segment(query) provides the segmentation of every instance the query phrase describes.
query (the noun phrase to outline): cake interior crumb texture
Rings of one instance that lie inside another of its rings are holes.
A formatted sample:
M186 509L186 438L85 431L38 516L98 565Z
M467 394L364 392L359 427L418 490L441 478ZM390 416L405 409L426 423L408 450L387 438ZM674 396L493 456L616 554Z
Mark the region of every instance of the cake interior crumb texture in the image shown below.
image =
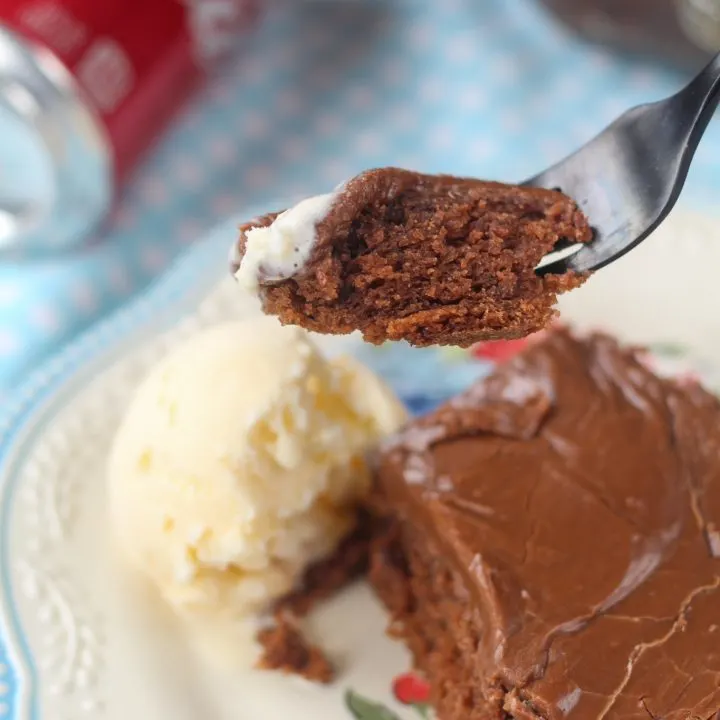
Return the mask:
M558 330L434 413L410 424L384 452L379 462L372 508L384 528L373 545L370 574L372 585L391 613L390 633L406 642L418 667L431 681L433 702L442 720L718 720L720 710L720 408L717 399L695 384L685 387L656 377L634 356L603 335L580 341Z
M587 220L572 199L556 191L444 176L424 175L391 167L366 172L349 181L339 192L327 216L316 225L317 241L307 263L294 277L278 282L261 282L261 296L265 311L278 316L284 323L300 325L316 332L342 334L359 329L370 343L404 339L418 346L437 344L467 346L479 340L522 337L546 326L556 313L553 308L557 294L576 287L586 278L572 274L539 276L534 269L559 242L588 242L592 234ZM239 244L242 255L247 229L270 224L277 215L270 215L241 228Z

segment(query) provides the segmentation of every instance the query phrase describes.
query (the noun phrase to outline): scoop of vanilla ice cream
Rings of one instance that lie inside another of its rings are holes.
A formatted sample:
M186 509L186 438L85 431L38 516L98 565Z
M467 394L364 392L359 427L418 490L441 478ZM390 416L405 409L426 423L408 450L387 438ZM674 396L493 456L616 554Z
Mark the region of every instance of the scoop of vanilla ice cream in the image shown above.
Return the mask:
M326 360L302 329L281 326L276 319L263 316L242 322L224 324L199 333L160 362L139 387L116 436L109 463L109 508L119 543L130 561L155 581L168 601L189 613L226 613L231 616L257 613L294 587L309 564L331 553L354 522L353 504L367 491L370 479L364 455L381 437L396 430L405 420L405 410L388 389L367 369L351 359Z

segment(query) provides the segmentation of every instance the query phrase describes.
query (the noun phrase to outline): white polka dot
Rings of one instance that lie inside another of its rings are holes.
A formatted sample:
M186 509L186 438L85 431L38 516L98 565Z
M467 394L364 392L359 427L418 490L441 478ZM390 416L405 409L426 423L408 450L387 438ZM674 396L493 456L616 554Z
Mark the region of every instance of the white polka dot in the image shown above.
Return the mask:
M346 66L351 66L359 64L364 59L367 54L367 43L362 41L358 43L347 42L349 43L344 46L342 51L344 62Z
M208 144L210 155L215 162L220 165L231 164L235 162L237 155L237 144L232 138L220 135L211 138Z
M610 97L602 100L600 107L601 114L609 119L615 119L629 108L627 101L614 97Z
M318 50L327 47L332 40L332 33L328 31L328 26L324 23L316 23L304 33L303 42L307 47L317 51Z
M494 76L503 83L510 82L517 80L521 73L520 67L515 58L509 57L499 57L492 63L491 70Z
M20 290L18 286L11 283L5 283L0 286L0 307L8 307L14 304L20 295Z
M184 157L179 157L174 164L174 173L176 178L185 186L189 188L196 188L202 183L202 173L199 160L194 158Z
M346 163L340 160L334 158L321 163L320 170L322 176L326 181L334 183L340 182L348 178L350 174Z
M589 48L587 51L587 59L592 69L596 71L606 71L613 63L611 58L607 53Z
M83 281L76 281L69 291L74 305L79 310L90 313L96 310L98 305L98 298L96 292L90 285Z
M121 205L116 211L113 219L115 226L119 229L126 230L134 226L137 219L135 211L127 205Z
M500 120L503 130L514 132L519 132L526 126L526 116L514 107L513 109L503 111L500 115Z
M438 150L446 149L452 145L454 141L454 133L452 127L440 125L429 130L428 137L428 145L432 148Z
M636 90L647 90L656 86L657 82L657 75L648 68L635 68L629 72L629 81L632 88Z
M259 113L252 111L248 111L244 117L243 128L245 136L250 139L260 139L267 136L269 131L269 127L268 118Z
M403 105L393 108L389 113L389 118L393 125L399 130L404 131L412 129L416 127L418 123L418 113L412 107Z
M539 143L539 147L544 158L548 162L555 162L560 160L567 154L568 149L563 143L556 139L550 138L544 138Z
M315 127L320 134L325 135L330 135L339 131L343 126L341 119L336 115L328 113L322 113L317 119Z
M113 264L108 271L108 284L113 290L119 293L124 294L130 291L132 284L127 268L119 264Z
M372 89L367 86L361 86L350 89L348 100L349 106L354 109L359 110L366 109L372 106L375 101L375 95Z
M464 110L471 111L476 111L487 107L489 100L487 95L483 90L478 87L471 87L460 91L457 101L459 107Z
M444 54L452 61L458 63L468 63L473 61L476 56L478 39L476 35L464 35L460 37L450 38L447 44L447 48Z
M527 109L530 115L534 115L546 113L551 106L552 106L553 100L551 95L547 93L541 93L543 94L538 94L528 100L526 104L527 105Z
M364 153L376 153L383 149L385 143L381 134L372 130L367 130L360 133L357 138L355 145L357 149Z
M300 91L295 88L285 88L277 95L277 108L284 116L293 116L299 114L304 108L306 104L305 96Z
M268 164L258 163L248 167L245 174L245 184L254 189L259 189L267 187L270 183L274 175L274 168Z
M483 160L492 156L495 152L495 144L490 140L486 138L480 138L470 143L468 150L471 157L475 160Z
M443 97L446 83L441 78L433 77L429 77L421 80L419 87L419 96L423 101L431 103L438 101Z
M588 141L600 131L601 127L595 123L582 121L575 122L570 129L570 134L577 143L583 143Z
M190 129L197 128L200 123L201 118L201 114L199 110L190 110L185 113L183 118L183 122L186 127Z
M20 342L17 336L7 330L0 329L0 356L4 356L7 357L17 352L20 347Z
M223 105L226 104L232 100L234 93L234 87L226 81L222 82L217 82L210 88L209 93L210 97L218 103Z
M287 136L281 140L278 150L281 158L286 161L295 161L299 160L307 155L309 150L307 141L303 137L295 136Z
M289 207L308 197L308 191L307 184L303 182L298 184L289 186L283 196L287 199ZM332 188L328 187L329 191Z
M140 192L145 202L152 206L160 206L166 203L168 196L167 187L165 181L156 177L144 178L140 186Z
M226 216L236 211L238 206L238 201L236 196L231 193L221 193L214 196L211 201L211 206L214 213L220 216Z
M382 78L385 83L390 86L395 87L403 83L407 80L409 73L409 69L405 60L400 58L391 58L385 65L382 70Z
M9 691L9 685L6 683L0 682L0 697L6 695Z
M167 253L162 249L156 246L146 246L141 247L140 254L140 263L144 270L151 272L156 272L165 266L168 261Z
M179 241L184 244L188 244L197 241L202 231L202 227L197 221L190 219L185 219L178 224L177 229L176 236Z
M4 717L8 715L9 711L9 707L8 703L0 702L0 717Z
M267 77L269 70L269 66L268 59L264 53L261 57L246 57L240 71L244 78L253 83L260 83ZM236 86L230 86L228 96L233 97L236 91Z
M329 64L328 65L314 69L310 82L313 87L318 90L330 90L338 83L339 77L339 69Z
M425 24L417 24L410 27L408 34L408 38L410 46L416 49L421 50L428 49L431 45L435 36L434 28Z
M56 309L49 305L41 304L31 308L28 313L30 322L36 327L48 333L55 333L59 328L61 324L60 318Z
M8 667L5 663L0 663L0 677L5 677L8 673Z
M271 72L281 71L294 66L297 61L299 53L306 50L304 43L295 42L274 48L272 53L262 53L258 55L256 64L264 70L266 76ZM245 58L240 55L239 59L241 67L245 64ZM252 78L256 77L253 73Z
M553 100L557 100L561 99L566 100L573 99L584 92L587 80L572 74L568 74L561 77L555 86L553 94Z

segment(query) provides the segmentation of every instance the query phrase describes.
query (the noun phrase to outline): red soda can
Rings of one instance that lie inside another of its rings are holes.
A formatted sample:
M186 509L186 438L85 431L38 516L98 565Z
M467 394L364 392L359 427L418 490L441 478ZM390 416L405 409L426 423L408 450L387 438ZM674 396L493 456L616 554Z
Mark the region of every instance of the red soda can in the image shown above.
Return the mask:
M256 24L261 0L0 0L0 246L42 249L71 247L81 243L109 210L117 188L192 89L238 45L239 35Z

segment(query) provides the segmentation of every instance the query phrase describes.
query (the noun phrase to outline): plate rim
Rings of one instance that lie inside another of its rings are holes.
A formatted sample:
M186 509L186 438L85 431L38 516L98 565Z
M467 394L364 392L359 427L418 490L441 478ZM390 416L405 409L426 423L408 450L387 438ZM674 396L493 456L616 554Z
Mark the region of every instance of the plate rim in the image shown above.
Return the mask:
M217 252L229 245L238 221L235 216L216 225L195 245L182 252L164 272L122 306L92 325L36 367L15 391L11 392L0 412L0 632L0 678L4 691L0 696L0 719L16 720L18 699L25 698L29 719L40 720L37 693L37 674L34 660L22 630L10 580L9 521L23 450L32 443L36 427L67 388L71 396L77 394L79 387L90 385L97 374L88 371L110 367L119 347L136 345L144 335L169 329L202 300L223 277L217 270L218 254L221 259L220 268L225 267L226 252Z
M52 419L54 409L92 385L95 379L113 366L113 359L138 346L145 337L168 330L199 305L200 301L222 280L227 250L241 216L235 215L205 232L198 242L178 255L169 267L123 305L96 322L38 365L15 391L11 392L0 410L0 719L19 720L17 703L20 698L27 701L28 714L22 716L27 720L42 720L35 663L20 621L10 577L11 566L7 543L13 506L13 497L25 451L32 446L37 434L42 431L44 419ZM716 217L708 212L699 212L683 207L679 214L709 219ZM242 218L253 215L243 212Z

